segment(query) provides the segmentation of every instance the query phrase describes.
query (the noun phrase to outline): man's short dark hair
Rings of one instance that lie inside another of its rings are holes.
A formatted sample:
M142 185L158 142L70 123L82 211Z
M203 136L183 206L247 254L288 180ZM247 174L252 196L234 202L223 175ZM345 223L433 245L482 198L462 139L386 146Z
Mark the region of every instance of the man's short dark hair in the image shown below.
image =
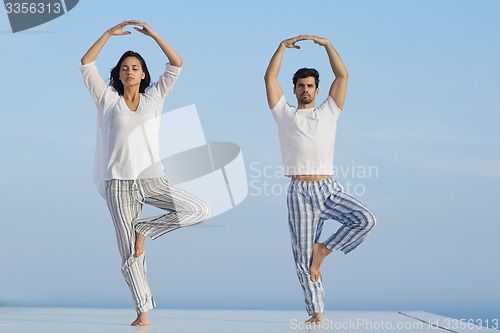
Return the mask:
M293 77L293 84L295 88L296 84L296 83L298 79L310 77L314 77L315 79L316 89L317 87L318 89L320 80L319 79L319 73L316 69L312 68L302 68L298 70L297 71Z

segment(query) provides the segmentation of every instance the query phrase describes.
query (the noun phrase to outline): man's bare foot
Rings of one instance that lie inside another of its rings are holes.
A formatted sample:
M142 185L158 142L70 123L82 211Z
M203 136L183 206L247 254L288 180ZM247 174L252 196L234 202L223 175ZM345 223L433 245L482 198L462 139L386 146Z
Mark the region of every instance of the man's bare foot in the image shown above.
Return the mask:
M135 244L135 257L140 257L144 252L144 245L146 237L146 236L136 232L135 235L136 239Z
M314 243L313 248L313 258L312 263L310 267L310 279L313 283L314 282L318 281L320 277L320 267L325 257L331 253L332 251L327 248L324 244L318 243Z
M130 324L133 326L149 326L150 323L148 318L148 314L147 312L143 312L139 314L138 315L135 321Z
M314 313L311 317L310 319L306 320L306 323L317 324L321 324L323 321L323 314L321 313Z

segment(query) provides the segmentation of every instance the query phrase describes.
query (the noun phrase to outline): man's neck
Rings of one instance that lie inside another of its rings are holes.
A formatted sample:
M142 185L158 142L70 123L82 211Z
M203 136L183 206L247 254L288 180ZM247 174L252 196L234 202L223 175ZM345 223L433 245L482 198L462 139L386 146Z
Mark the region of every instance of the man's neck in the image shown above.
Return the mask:
M305 104L303 103L298 102L298 107L296 108L301 109L305 109L314 108L314 100L313 102Z

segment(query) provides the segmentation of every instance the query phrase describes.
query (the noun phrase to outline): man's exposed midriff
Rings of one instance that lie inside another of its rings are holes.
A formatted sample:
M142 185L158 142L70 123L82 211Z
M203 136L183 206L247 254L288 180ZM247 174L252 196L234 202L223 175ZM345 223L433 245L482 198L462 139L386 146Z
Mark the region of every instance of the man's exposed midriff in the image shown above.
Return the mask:
M292 180L306 181L318 181L330 178L333 176L331 175L293 175L292 178Z

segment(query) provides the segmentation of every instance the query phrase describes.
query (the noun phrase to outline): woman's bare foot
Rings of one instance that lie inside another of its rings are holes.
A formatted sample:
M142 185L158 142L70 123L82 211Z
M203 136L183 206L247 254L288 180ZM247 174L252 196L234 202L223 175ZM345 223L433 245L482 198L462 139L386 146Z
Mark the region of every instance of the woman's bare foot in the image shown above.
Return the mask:
M314 243L313 248L313 258L312 263L310 267L310 279L313 283L314 282L318 281L320 277L320 267L325 257L331 253L332 251L327 248L324 244L320 243Z
M136 232L135 235L136 240L135 243L135 257L140 257L144 252L144 245L146 237L146 236Z
M321 324L323 321L323 314L321 313L314 313L311 317L310 319L306 320L306 323L317 324Z
M135 321L130 324L133 326L149 326L150 323L148 318L148 314L147 312L143 312L139 314L138 315Z

